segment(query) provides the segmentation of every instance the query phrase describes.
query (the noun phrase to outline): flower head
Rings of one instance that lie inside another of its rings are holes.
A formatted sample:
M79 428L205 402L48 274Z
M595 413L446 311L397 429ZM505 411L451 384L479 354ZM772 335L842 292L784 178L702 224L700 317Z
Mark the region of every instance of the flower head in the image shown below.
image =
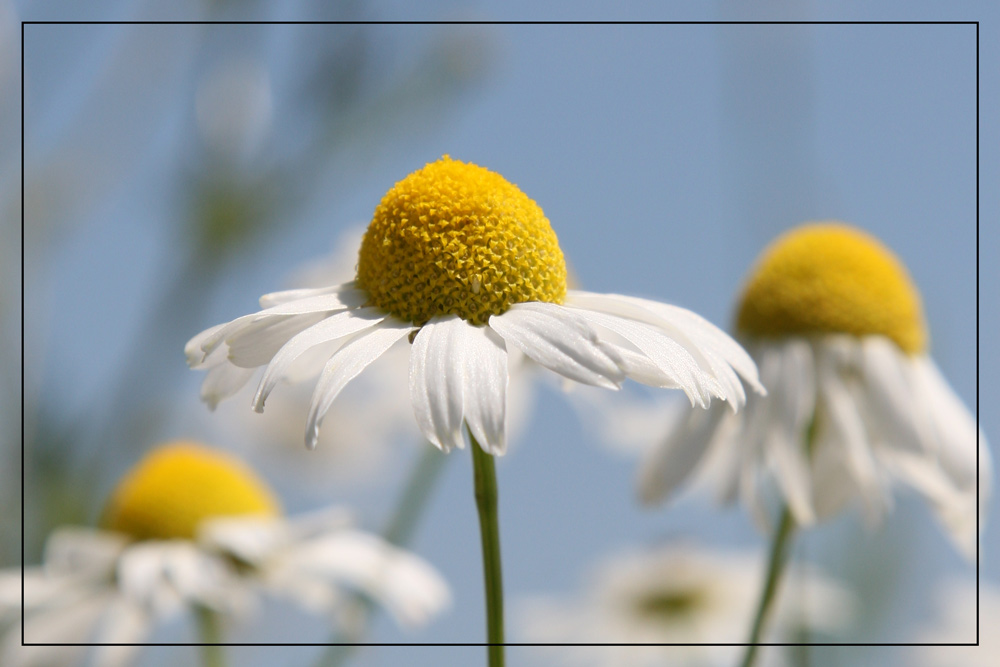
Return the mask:
M139 644L162 622L185 611L202 609L239 621L263 603L263 594L284 598L342 625L353 621L353 595L357 590L386 607L399 622L408 626L424 624L449 602L448 588L438 573L421 559L353 527L346 511L335 508L293 518L282 518L277 499L264 482L239 460L193 442L176 442L153 451L120 481L105 512L105 530L69 526L55 531L47 540L44 566L26 569L24 582L25 604L24 632L27 642ZM20 570L0 572L0 624L12 626L3 641L3 664L36 664L57 659L43 647L19 651L21 574ZM128 665L136 656L136 647L104 646L96 650L94 665Z
M889 249L867 233L839 222L804 225L780 237L764 252L751 273L739 302L736 327L741 334L759 339L779 339L794 336L848 334L856 337L883 336L909 354L919 354L927 349L927 335L919 295L905 268Z
M491 315L502 315L512 304L533 301L561 303L566 295L566 265L555 234L541 208L517 187L493 171L445 157L407 176L390 189L376 208L361 245L358 264L357 285L368 292L372 304L400 319L421 325L435 316L457 315L471 324L485 325Z
M194 539L200 524L207 519L240 516L277 517L280 513L279 502L271 491L248 466L233 456L190 442L176 442L155 450L118 483L105 512L104 523L108 530L124 534L138 540L155 539Z
M485 450L496 455L505 452L507 427L508 348L516 349L535 362L572 381L615 389L628 377L652 386L681 388L693 403L706 408L713 397L728 401L735 411L746 399L739 376L760 391L753 362L731 338L690 311L643 299L566 290L566 265L555 235L540 208L515 186L491 171L445 157L402 179L380 202L362 242L355 282L309 290L293 290L261 297L262 311L204 331L187 343L189 365L210 370L202 393L212 402L236 392L258 367L265 366L252 404L259 412L279 380L303 375L297 371L320 373L307 417L306 444L315 447L321 421L344 386L395 344L409 339L409 389L414 415L424 437L443 450L464 446L464 425Z
M683 482L711 448L723 499L742 498L761 524L766 524L761 488L774 481L798 523L806 525L833 514L852 501L860 501L871 524L891 509L891 484L901 480L923 493L960 547L970 556L976 552L976 506L988 499L991 463L984 436L927 354L927 334L918 293L900 261L870 235L840 223L806 224L778 238L763 254L748 279L739 304L736 326L758 364L768 397L752 397L740 416L712 410L707 414L685 416L644 463L640 472L640 492L645 501L658 501Z
M548 650L558 664L627 667L643 667L655 665L732 665L741 649L723 644L745 641L760 586L761 563L757 555L722 551L690 545L666 545L653 549L623 553L606 560L594 572L582 592L570 599L536 596L523 602L519 616L525 641L565 646ZM789 573L795 584L809 594L797 597L790 589L779 597L776 618L767 641L794 641L795 630L806 629L833 634L847 627L854 604L853 597L839 585L813 569L799 565ZM613 646L571 646L577 644L617 644ZM666 646L662 644L689 644L685 646ZM773 653L765 653L765 658L774 658Z

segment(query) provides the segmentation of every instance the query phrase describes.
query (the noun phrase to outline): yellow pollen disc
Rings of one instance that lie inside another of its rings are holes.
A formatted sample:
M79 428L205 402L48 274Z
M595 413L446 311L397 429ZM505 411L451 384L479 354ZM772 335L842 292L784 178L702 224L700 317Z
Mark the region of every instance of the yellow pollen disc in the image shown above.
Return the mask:
M926 350L927 336L919 294L902 263L875 238L855 228L839 223L810 223L791 231L776 239L762 254L746 285L738 309L737 326L740 331L753 336L770 337L831 333L845 333L857 336L882 335L891 339L905 352L913 354Z
M246 515L275 516L280 513L279 503L267 485L239 459L191 442L178 441L159 448L148 455L121 480L112 495L104 514L103 523L108 529L127 534L136 539L190 539L194 537L199 523L208 518Z
M514 185L495 172L445 156L402 179L383 197L362 240L356 282L370 294L370 303L406 321L421 325L436 315L456 314L473 324L485 324L490 315L504 313L512 304L530 301L562 302L566 292L566 265L555 234L541 208Z

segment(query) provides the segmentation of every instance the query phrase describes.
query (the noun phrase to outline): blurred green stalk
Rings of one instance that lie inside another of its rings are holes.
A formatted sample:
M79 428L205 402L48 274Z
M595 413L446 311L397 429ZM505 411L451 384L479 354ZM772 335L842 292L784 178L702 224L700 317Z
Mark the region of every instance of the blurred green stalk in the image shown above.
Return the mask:
M225 667L225 660L223 646L221 645L222 635L220 619L217 613L206 607L200 605L197 609L197 616L202 652L202 663L204 667Z
M782 573L787 562L789 549L795 526L795 522L787 505L782 510L780 522L772 543L765 584L758 606L750 636L748 641L749 645L742 661L742 667L751 667L754 663L757 653L758 643L761 639L766 621L771 611Z

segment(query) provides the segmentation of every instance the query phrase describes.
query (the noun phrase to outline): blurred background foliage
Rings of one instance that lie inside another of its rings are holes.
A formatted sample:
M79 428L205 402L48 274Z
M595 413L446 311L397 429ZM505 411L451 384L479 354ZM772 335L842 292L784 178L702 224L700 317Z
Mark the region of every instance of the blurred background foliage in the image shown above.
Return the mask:
M488 75L493 55L487 32L474 28L458 36L431 31L411 44L376 39L372 25L299 26L284 36L291 41L278 65L268 58L270 26L208 26L165 28L138 25L124 28L99 72L90 74L91 90L81 94L85 110L61 119L60 142L53 151L28 151L26 162L26 299L44 298L42 285L62 240L126 185L135 164L145 159L165 123L177 122L194 125L172 138L178 142L163 167L166 228L154 232L171 249L158 273L155 292L141 295L141 320L116 353L117 374L109 389L67 404L46 399L60 382L59 370L45 365L44 341L30 338L25 393L26 463L27 559L36 562L47 532L56 525L93 522L108 487L128 462L162 435L179 383L188 376L178 351L208 320L205 310L221 278L237 266L265 262L274 235L295 236L301 208L310 205L319 189L327 201L382 164L379 156L411 132L427 133L444 122L450 109ZM3 562L16 563L18 521L4 521ZM170 58L136 61L131 45L170 48ZM359 1L336 6L341 20L371 19ZM232 1L208 3L208 19L231 12ZM75 72L66 72L51 94L78 85ZM19 192L5 192L5 207L17 209ZM33 147L34 119L28 113L26 142ZM134 226L147 230L151 223L137 219Z

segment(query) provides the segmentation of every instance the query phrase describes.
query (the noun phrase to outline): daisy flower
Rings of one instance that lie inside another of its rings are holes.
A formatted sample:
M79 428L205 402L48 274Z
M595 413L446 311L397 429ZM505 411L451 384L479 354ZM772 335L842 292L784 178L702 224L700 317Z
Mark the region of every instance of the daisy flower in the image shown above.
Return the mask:
M206 330L190 340L185 348L190 366L209 370L202 394L211 403L232 394L264 366L252 404L258 412L280 380L319 373L306 422L306 444L316 446L320 424L344 386L398 342L409 341L409 395L417 425L426 439L444 451L464 447L463 423L486 453L501 455L505 450L509 350L518 350L533 361L571 381L615 389L628 377L649 385L682 389L694 405L707 407L713 397L728 401L734 410L746 400L739 376L759 390L755 364L727 334L688 310L644 299L567 290L565 262L556 237L540 206L497 173L444 156L398 182L378 204L361 244L355 281L318 288L278 292L261 297L262 310Z
M563 645L548 649L547 655L562 664L601 667L651 667L655 665L734 665L741 647L718 645L742 642L760 586L759 573L762 564L758 555L717 550L691 545L667 545L648 550L627 552L609 559L592 573L583 593L567 598L537 596L524 600L520 617L524 642ZM778 601L776 621L766 641L796 641L796 633L804 629L831 635L848 627L855 599L842 587L813 569L801 567L789 573L800 581L799 595L785 595ZM778 653L773 650L765 655L767 665L782 664ZM572 644L598 644L618 644L617 646L571 646ZM705 646L663 646L663 644L685 644L709 644ZM639 646L635 644L661 644L657 646Z
M278 381L320 371L306 421L306 445L316 446L321 421L347 383L403 339L409 341L409 396L418 428L426 439L445 452L465 446L466 429L471 440L475 487L483 547L490 666L503 665L503 623L494 457L506 451L510 348L570 381L617 390L627 377L653 386L683 389L693 404L707 408L713 397L728 401L735 411L746 399L740 376L759 390L755 366L744 350L723 332L688 310L641 299L568 290L566 264L555 234L538 204L497 173L444 156L398 182L379 202L361 243L355 281L323 288L286 291L261 297L262 310L201 332L185 346L190 366L208 369L209 395L217 399L232 393L249 380L257 367L264 367L252 404L259 412Z
M287 599L341 624L350 622L353 592L360 592L386 607L399 623L409 627L420 626L449 603L449 592L443 580L426 562L352 526L344 510L333 509L294 518L283 518L278 500L265 483L238 459L194 443L175 441L153 451L119 482L105 510L102 529L65 528L55 531L47 541L43 566L25 570L23 635L26 643L128 644L144 642L158 625L186 611L221 620L243 619L259 607L264 596ZM84 658L81 647L21 646L21 571L0 573L0 622L11 625L0 650L3 665L60 664ZM133 663L139 646L104 646L93 648L94 665L121 665Z
M715 409L683 416L660 446L647 456L640 469L639 489L643 501L656 502L674 491L710 452L723 499L741 498L762 525L767 524L762 491L775 483L796 524L807 526L834 514L853 501L860 502L871 525L892 509L891 485L898 480L924 494L960 550L974 558L977 542L977 505L983 510L989 496L992 465L985 438L928 353L928 334L917 290L901 262L874 237L842 223L814 223L801 226L778 238L762 255L747 282L738 306L736 330L758 365L768 397L750 396L746 409L737 415Z

